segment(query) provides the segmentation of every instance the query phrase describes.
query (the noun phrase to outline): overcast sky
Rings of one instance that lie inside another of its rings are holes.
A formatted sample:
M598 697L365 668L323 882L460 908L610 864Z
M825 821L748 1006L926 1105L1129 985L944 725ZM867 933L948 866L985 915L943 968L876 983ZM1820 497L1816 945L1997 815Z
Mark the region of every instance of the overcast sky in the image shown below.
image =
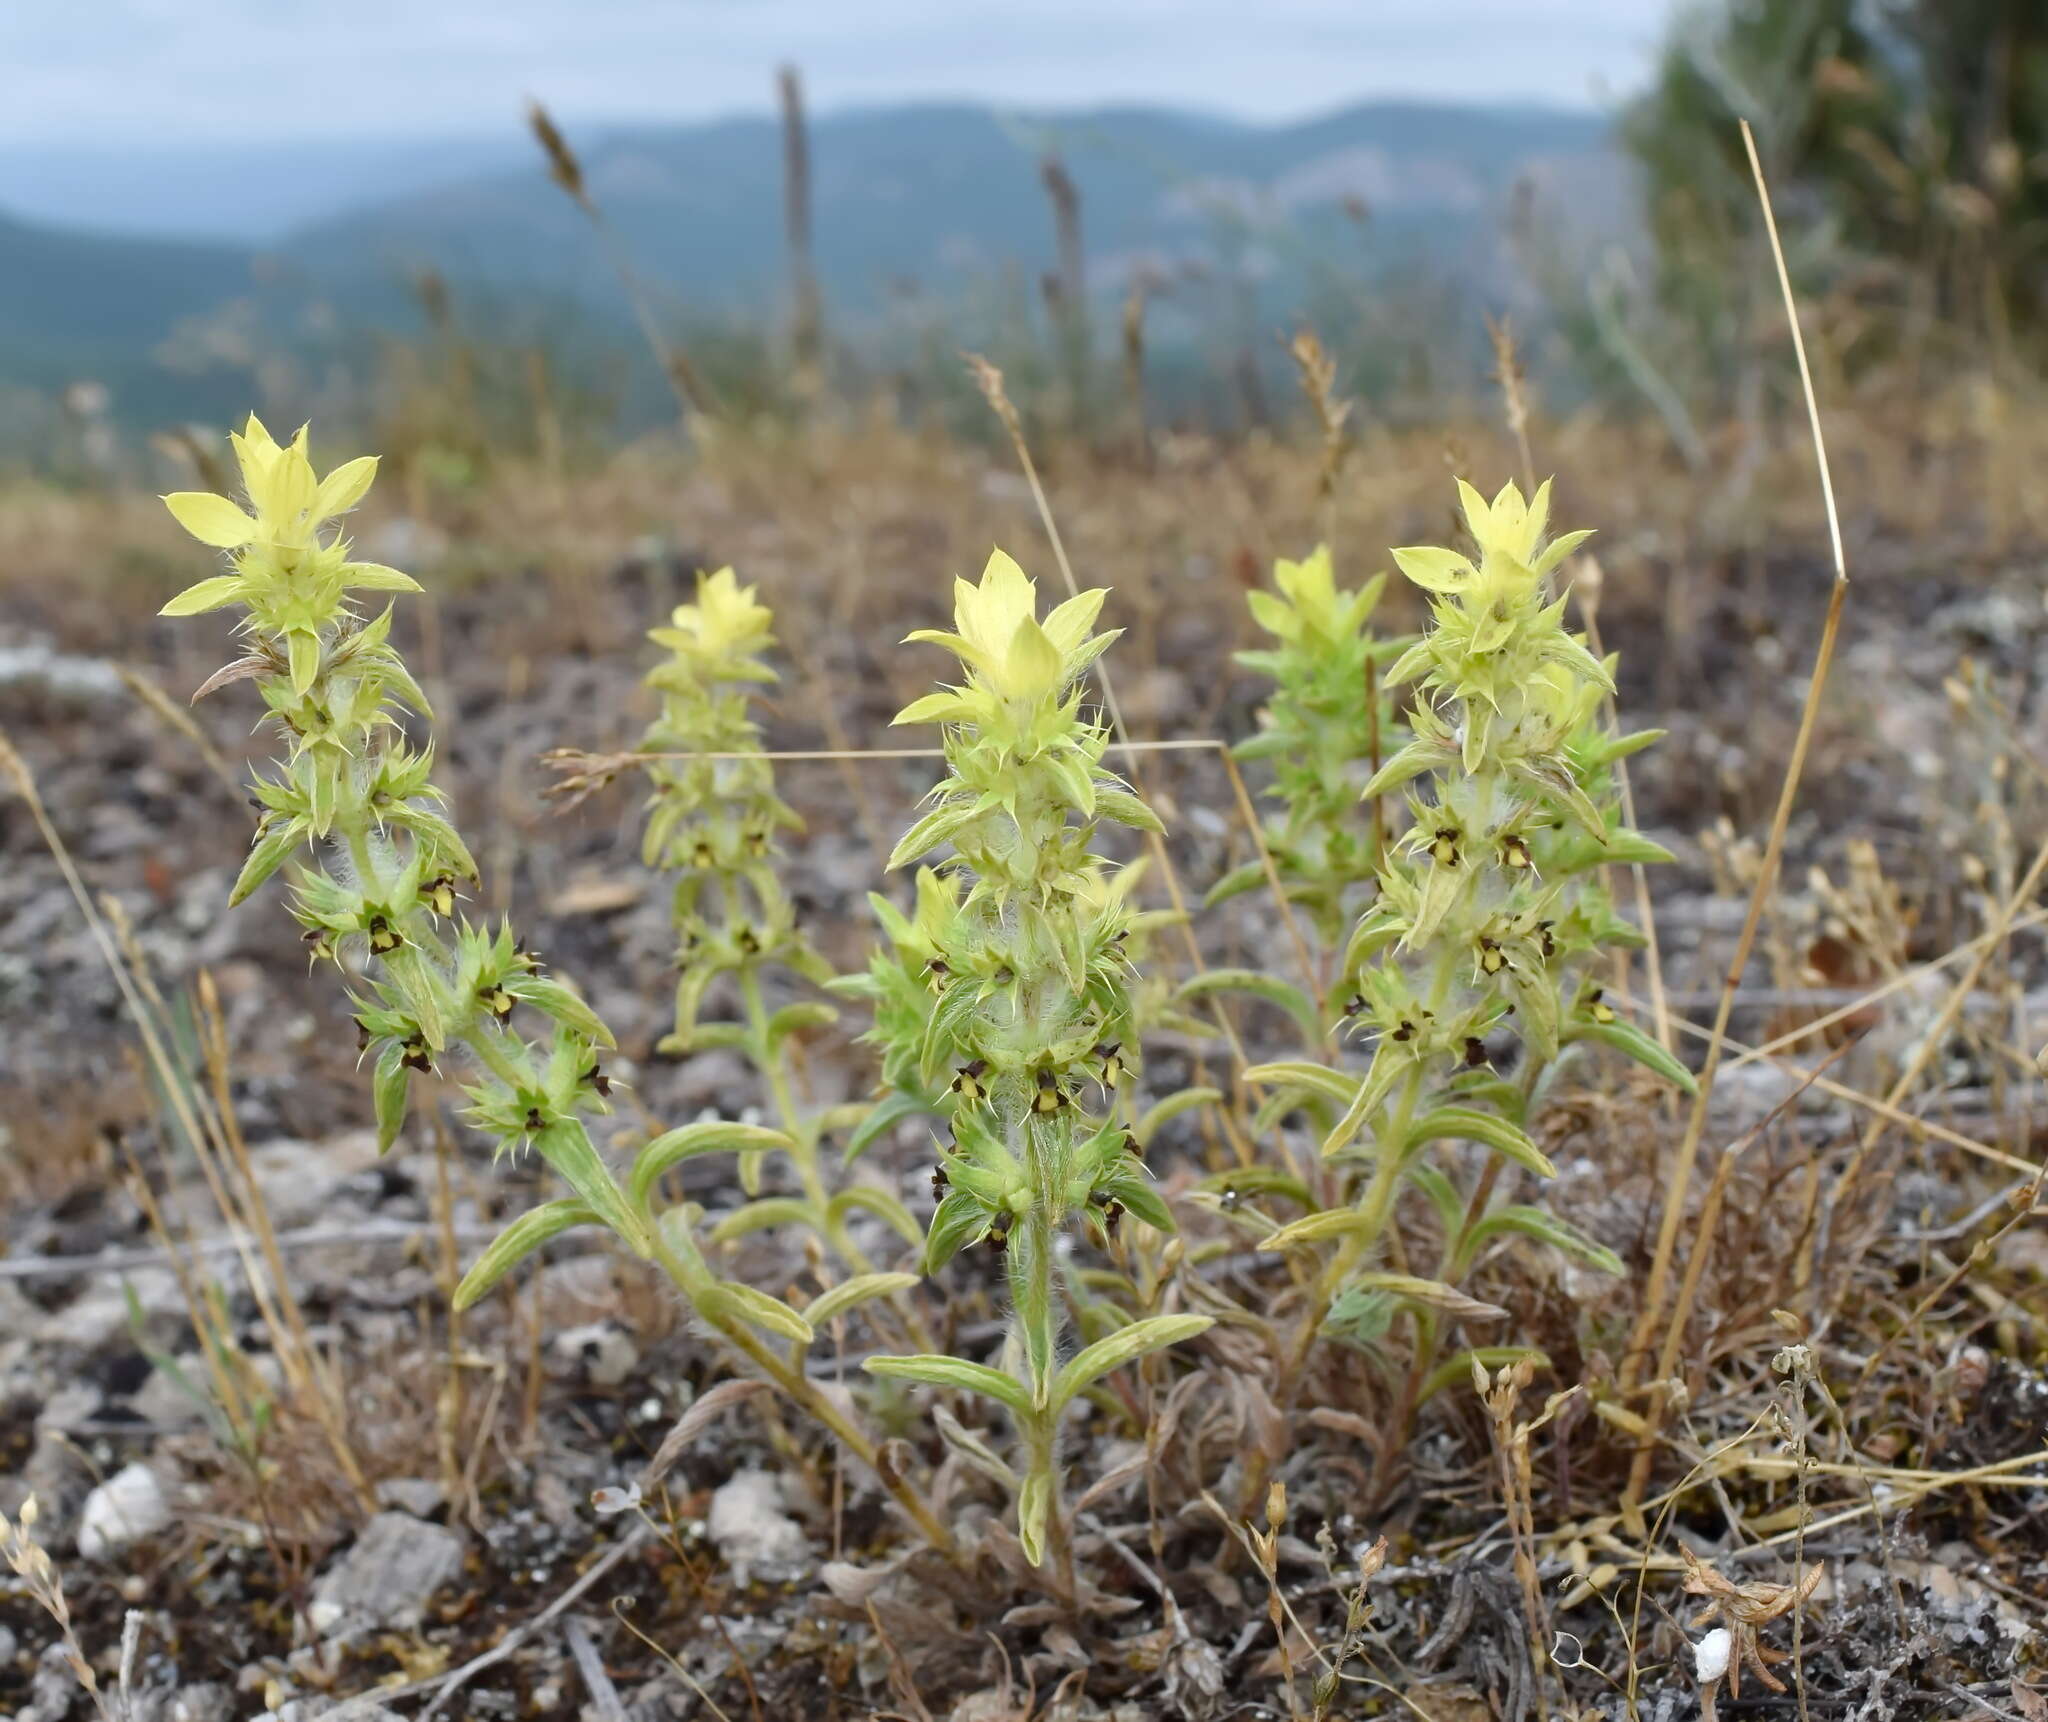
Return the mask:
M1255 119L1293 118L1369 96L1599 107L1639 86L1673 0L826 0L62 0L0 0L0 141L39 144L209 143L481 132L508 127L530 93L572 120L699 118L765 108L776 63L796 61L817 107L868 105L923 98L967 98L1020 106L1077 106L1125 100L1209 109Z

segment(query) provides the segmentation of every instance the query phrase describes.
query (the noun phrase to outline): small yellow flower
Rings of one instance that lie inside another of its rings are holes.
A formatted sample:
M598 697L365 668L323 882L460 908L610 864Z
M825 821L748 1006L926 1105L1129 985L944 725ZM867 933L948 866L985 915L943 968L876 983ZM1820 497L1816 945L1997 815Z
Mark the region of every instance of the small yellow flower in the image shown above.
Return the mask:
M206 492L177 492L162 498L173 515L194 537L216 547L233 551L256 542L280 549L312 548L320 525L356 506L373 481L379 462L371 455L347 462L319 480L308 457L308 428L302 426L291 443L281 447L253 414L242 433L230 435L253 515L223 497Z
M1038 620L1035 582L1001 549L993 551L978 585L955 579L955 631L916 630L906 640L940 645L963 661L973 686L999 700L1026 706L1058 697L1106 647L1116 635L1089 635L1107 594L1102 588L1081 593L1055 607L1040 624ZM928 695L898 715L894 722L948 721L960 714L958 694Z
M755 599L756 586L739 586L733 569L729 565L713 573L699 573L695 602L674 609L670 627L650 631L651 640L700 665L719 664L740 679L773 679L761 665L748 665L744 661L774 646L771 611Z

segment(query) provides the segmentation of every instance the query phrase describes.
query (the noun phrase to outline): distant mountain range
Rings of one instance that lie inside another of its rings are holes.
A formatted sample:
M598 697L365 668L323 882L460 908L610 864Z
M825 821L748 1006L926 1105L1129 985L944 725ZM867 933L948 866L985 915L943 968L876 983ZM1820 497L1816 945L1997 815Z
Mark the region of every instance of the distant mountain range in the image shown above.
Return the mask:
M1490 289L1508 290L1502 227L1517 184L1530 183L1583 230L1606 234L1626 226L1627 185L1603 118L1578 112L1369 104L1298 124L1260 127L1174 111L1120 110L1015 118L960 104L828 115L811 128L816 263L834 325L856 334L911 298L951 305L1034 289L1055 250L1040 161L1056 150L1079 190L1091 296L1119 296L1134 273L1163 284L1227 274L1255 285L1261 315L1284 316L1317 266L1333 264L1359 275L1424 258ZM92 374L142 417L160 419L215 393L221 369L252 362L249 341L402 325L413 316L404 284L424 268L438 271L459 295L622 327L626 316L611 262L523 138L310 146L137 158L47 151L0 164L0 204L29 205L42 220L0 216L0 382L46 389ZM618 129L575 139L590 187L667 318L758 319L775 314L785 290L779 127L768 118Z

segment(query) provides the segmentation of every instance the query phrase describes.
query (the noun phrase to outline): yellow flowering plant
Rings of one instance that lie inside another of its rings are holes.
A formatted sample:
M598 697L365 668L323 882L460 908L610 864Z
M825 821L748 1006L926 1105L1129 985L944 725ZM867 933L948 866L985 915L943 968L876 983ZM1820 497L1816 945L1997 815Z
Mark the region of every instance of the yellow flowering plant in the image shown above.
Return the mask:
M1270 762L1275 776L1269 793L1282 802L1282 817L1267 830L1266 846L1289 900L1302 906L1325 948L1340 946L1357 894L1377 876L1383 831L1361 791L1374 771L1405 739L1386 688L1386 669L1408 642L1380 639L1369 626L1386 582L1382 573L1353 591L1337 586L1330 549L1320 545L1303 561L1278 560L1272 589L1250 592L1247 607L1274 644L1235 654L1238 663L1271 679L1275 690L1260 714L1259 732L1232 748L1239 760ZM1265 886L1265 864L1257 858L1225 875L1207 893L1208 906Z
M847 1228L856 1211L873 1213L916 1249L923 1231L893 1193L865 1183L830 1192L820 1163L822 1139L833 1129L857 1123L869 1107L813 1109L800 1103L790 1056L795 1037L834 1021L835 1009L820 998L798 998L771 1009L767 990L780 974L816 986L831 980L830 968L801 929L779 875L778 833L801 829L801 821L777 793L772 763L764 755L749 696L777 679L764 657L774 644L772 612L728 568L699 575L694 602L676 607L669 625L649 634L668 654L644 678L662 704L641 743L651 783L642 859L675 877L671 905L678 975L675 1026L659 1048L672 1053L726 1045L746 1055L767 1088L799 1187L795 1195L759 1196L762 1154L742 1151L739 1171L750 1202L716 1222L710 1237L717 1244L768 1226L791 1223L813 1230L858 1274L873 1270ZM700 1020L706 995L720 980L731 980L742 1010L737 1023Z
M519 1216L470 1268L455 1295L458 1307L472 1304L537 1247L575 1227L603 1226L635 1255L657 1261L708 1328L865 1463L931 1542L950 1548L951 1535L842 1406L808 1378L803 1354L826 1319L915 1282L909 1274L867 1274L830 1288L802 1310L713 1270L696 1239L701 1209L661 1201L663 1174L693 1155L791 1148L782 1131L716 1119L662 1132L640 1147L623 1179L591 1138L591 1120L609 1110L611 1033L583 997L522 945L510 926L473 923L459 907L478 872L432 779L432 751L411 747L401 711L428 719L427 703L390 642L391 608L365 619L350 593L418 591L416 581L388 567L353 560L335 521L368 492L377 462L366 456L317 478L305 430L281 446L253 416L233 442L249 506L198 491L167 496L165 505L188 531L228 556L229 570L191 586L163 608L176 618L239 606L245 653L203 685L201 696L237 680L255 680L281 744L279 769L253 784L260 817L251 853L230 895L238 904L292 860L293 908L314 961L332 963L348 989L373 1082L379 1142L388 1149L402 1127L413 1080L442 1074L463 1086L469 1119L505 1153L531 1148L563 1178L572 1193Z
M1487 1241L1518 1233L1618 1273L1615 1257L1536 1205L1492 1203L1498 1178L1510 1167L1544 1180L1555 1171L1526 1129L1532 1108L1568 1050L1585 1041L1609 1043L1688 1091L1694 1079L1661 1045L1616 1013L1591 978L1596 958L1639 937L1613 909L1600 875L1606 864L1668 860L1661 847L1623 826L1611 763L1657 739L1657 732L1611 733L1601 715L1614 675L1566 626L1554 574L1587 532L1546 539L1549 485L1527 499L1510 483L1490 501L1459 485L1474 554L1423 546L1393 552L1402 573L1430 596L1431 626L1389 669L1388 685L1415 687L1410 738L1364 786L1367 797L1405 791L1409 824L1381 863L1375 900L1351 936L1344 965L1355 989L1345 1013L1373 1042L1362 1074L1299 1061L1255 1067L1246 1077L1274 1090L1274 1107L1328 1118L1323 1156L1362 1171L1352 1199L1281 1227L1265 1240L1273 1248L1323 1251L1295 1348L1296 1367L1318 1331L1375 1350L1395 1317L1406 1312L1417 1328L1404 1409L1469 1371L1465 1358L1435 1364L1436 1336L1445 1319L1498 1317L1457 1286ZM1435 1273L1394 1271L1375 1260L1403 1190L1424 1195L1442 1233ZM1483 1150L1479 1169L1460 1184L1457 1161L1433 1150L1457 1141ZM1489 1346L1480 1355L1498 1364L1509 1352Z
M921 961L930 1002L900 1000L906 1020L923 1019L916 1074L927 1095L951 1074L943 1102L949 1134L934 1181L941 1195L926 1238L927 1273L975 1242L1001 1253L1011 1300L1011 1336L998 1366L934 1355L869 1359L871 1373L979 1394L1005 1407L1017 1428L1021 1453L1013 1466L944 1419L940 1429L970 1463L1014 1492L1020 1546L1034 1565L1050 1560L1057 1589L1075 1595L1071 1542L1061 1491L1056 1437L1064 1411L1096 1381L1128 1362L1191 1337L1210 1325L1208 1317L1165 1313L1129 1319L1063 1360L1060 1279L1063 1236L1077 1219L1105 1238L1126 1215L1162 1232L1173 1225L1139 1158L1126 1118L1135 1061L1130 993L1128 872L1113 870L1092 849L1101 820L1157 831L1152 811L1103 765L1108 732L1083 712L1082 677L1117 635L1092 631L1106 593L1082 592L1038 619L1035 584L999 550L977 583L955 582L955 629L912 633L959 659L964 680L911 703L895 722L941 724L948 774L891 858L899 866L949 844L953 851L919 887L919 919L896 928L898 948Z

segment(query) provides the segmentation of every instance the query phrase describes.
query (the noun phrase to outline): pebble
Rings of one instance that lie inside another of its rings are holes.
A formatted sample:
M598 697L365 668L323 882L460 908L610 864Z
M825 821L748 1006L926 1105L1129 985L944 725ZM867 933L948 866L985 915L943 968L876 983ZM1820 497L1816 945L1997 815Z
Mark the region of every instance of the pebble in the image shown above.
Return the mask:
M713 1493L706 1524L709 1536L741 1586L756 1578L778 1583L801 1576L811 1565L811 1548L802 1527L784 1511L780 1481L766 1471L741 1470Z
M629 1377L639 1362L639 1349L631 1337L616 1324L601 1321L576 1326L557 1333L550 1344L555 1374L578 1378L598 1389L618 1387Z
M313 1629L324 1637L349 1636L382 1628L409 1629L420 1625L427 1600L461 1571L465 1545L458 1533L400 1512L386 1511L370 1519L347 1554L318 1581L308 1615Z
M160 1532L170 1523L170 1508L160 1479L148 1465L139 1462L128 1465L89 1493L82 1508L76 1538L78 1552L88 1560L102 1560Z

